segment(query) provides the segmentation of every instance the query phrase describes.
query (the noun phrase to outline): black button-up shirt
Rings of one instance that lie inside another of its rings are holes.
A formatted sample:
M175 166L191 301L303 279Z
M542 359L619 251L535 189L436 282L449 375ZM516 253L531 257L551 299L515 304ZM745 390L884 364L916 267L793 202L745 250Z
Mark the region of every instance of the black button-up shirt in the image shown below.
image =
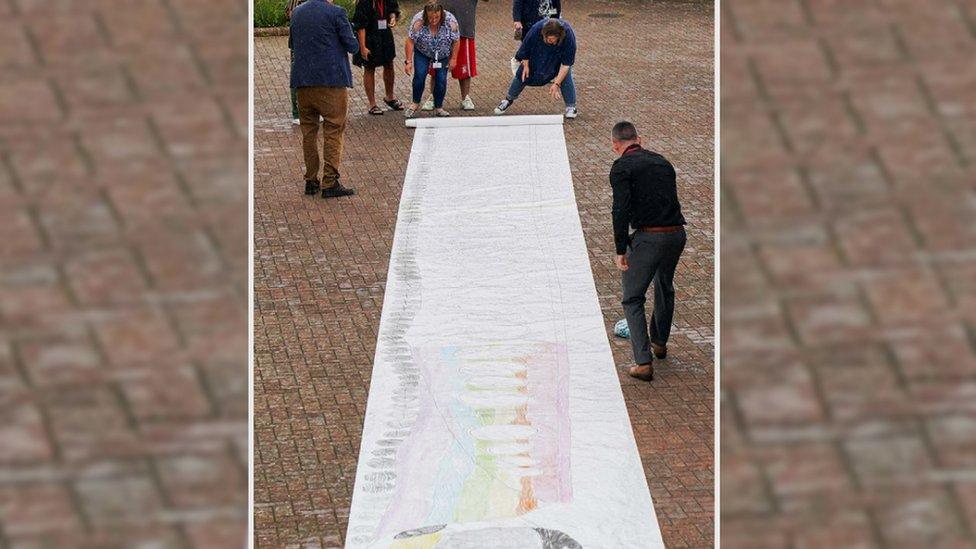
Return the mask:
M630 240L629 231L630 226L636 228L645 226L660 227L682 225L686 224L677 195L675 170L669 161L659 154L642 148L634 143L613 164L609 175L613 193L612 213L615 245L617 255L624 255Z

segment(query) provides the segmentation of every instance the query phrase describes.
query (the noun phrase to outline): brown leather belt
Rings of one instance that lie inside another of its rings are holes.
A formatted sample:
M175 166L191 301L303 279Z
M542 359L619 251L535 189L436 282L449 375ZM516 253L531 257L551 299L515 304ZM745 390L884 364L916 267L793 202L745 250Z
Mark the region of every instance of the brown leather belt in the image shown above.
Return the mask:
M677 232L683 230L684 226L682 224L677 226L663 226L659 227L649 226L643 226L636 229L641 232L660 233L666 233Z

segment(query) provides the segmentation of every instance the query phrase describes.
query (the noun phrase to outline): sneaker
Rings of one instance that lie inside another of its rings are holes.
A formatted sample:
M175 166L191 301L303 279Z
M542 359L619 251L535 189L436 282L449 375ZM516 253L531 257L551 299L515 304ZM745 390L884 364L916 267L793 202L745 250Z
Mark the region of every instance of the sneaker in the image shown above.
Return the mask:
M349 196L355 194L354 189L343 187L337 179L336 182L330 187L322 189L322 193L321 194L322 198L327 198Z
M320 182L313 180L309 181L305 181L305 195L313 195L317 193L320 189Z
M298 118L293 118L292 121L292 125L300 125L300 119Z
M470 96L466 96L463 100L460 105L461 109L467 111L471 111L475 110L475 106Z
M426 111L430 111L434 109L434 104L433 97L429 96L426 101L422 104L421 110Z
M578 110L574 107L567 107L565 113L565 118L570 119L575 119L578 115Z
M508 98L502 100L499 104L494 110L494 114L499 115L503 114L512 103Z
M443 109L438 109L435 113L436 118L437 117L448 117L452 115L447 111Z
M513 74L513 76L515 76L521 63L513 57L510 61L510 67Z
M405 118L409 119L414 117L416 112L415 108L408 107L403 110L404 116Z

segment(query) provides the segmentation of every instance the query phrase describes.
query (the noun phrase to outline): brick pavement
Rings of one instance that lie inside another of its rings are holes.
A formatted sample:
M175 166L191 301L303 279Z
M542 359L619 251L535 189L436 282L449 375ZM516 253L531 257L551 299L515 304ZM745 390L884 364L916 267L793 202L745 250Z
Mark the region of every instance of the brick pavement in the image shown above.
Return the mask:
M969 1L912 2L901 0L788 0L782 1L730 0L722 3L722 499L722 539L724 547L974 547L976 522L976 284L976 204L974 164L976 157L976 3Z
M369 117L357 70L355 88L351 93L343 179L359 193L354 198L329 201L302 196L300 133L290 125L287 97L288 54L285 37L256 38L255 69L255 540L258 547L340 547L345 532L398 201L412 137L398 114ZM608 334L622 314L609 218L609 129L619 118L633 118L652 147L666 153L678 168L680 190L689 224L689 243L679 268L676 327L668 360L660 364L654 385L634 381L621 372L621 382L666 544L670 547L705 547L713 544L713 93L713 4L693 2L602 2L587 0L568 3L565 16L575 25L581 45L575 77L579 89L581 117L565 126L575 191ZM510 3L493 1L479 6L479 71L472 94L480 115L488 114L503 94L511 75L506 66L516 44L511 38ZM561 112L540 90L528 90L513 108L518 113ZM628 342L611 338L615 358L620 365L630 360ZM397 77L397 94L408 99L408 81L401 71ZM458 90L452 81L446 107L457 112ZM619 13L621 18L589 18L592 13Z
M247 290L247 8L241 0L103 0L92 2L0 0L5 29L0 41L0 257L0 547L239 547L246 536Z

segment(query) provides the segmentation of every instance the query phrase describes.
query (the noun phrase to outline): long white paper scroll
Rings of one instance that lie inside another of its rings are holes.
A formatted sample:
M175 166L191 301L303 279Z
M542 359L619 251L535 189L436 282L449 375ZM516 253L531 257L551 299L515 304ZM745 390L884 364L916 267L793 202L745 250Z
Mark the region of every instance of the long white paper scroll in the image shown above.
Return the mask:
M663 545L604 329L575 200L561 120L551 117L466 118L420 122L416 131L401 199L375 358L346 545L355 548L651 548Z

